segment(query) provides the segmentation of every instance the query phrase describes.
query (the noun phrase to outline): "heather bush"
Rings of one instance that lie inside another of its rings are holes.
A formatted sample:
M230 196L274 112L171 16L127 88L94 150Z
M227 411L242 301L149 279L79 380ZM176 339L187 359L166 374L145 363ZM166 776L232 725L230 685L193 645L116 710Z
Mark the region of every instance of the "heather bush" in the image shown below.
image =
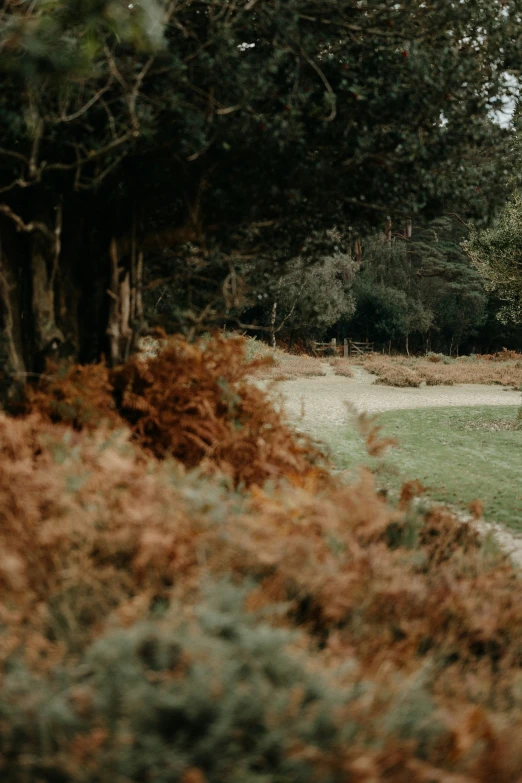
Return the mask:
M17 782L95 783L150 780L180 783L360 781L514 781L522 775L522 756L516 739L522 729L522 605L519 576L507 559L446 510L415 502L422 489L416 482L406 485L394 507L377 494L369 472L348 484L317 463L314 447L299 441L262 393L247 382L249 369L240 343L213 338L196 347L178 339L155 357L137 359L114 372L99 367L90 379L78 368L40 381L32 398L35 413L24 418L0 417L0 772L6 780ZM358 423L371 454L378 456L392 442L383 440L373 419L361 416ZM73 401L76 415L62 416L59 404ZM414 373L411 360L395 364L403 373ZM228 450L207 447L220 437ZM241 463L237 445L250 443ZM430 372L439 372L443 365L430 363ZM95 415L82 416L91 404Z
M344 377L353 378L353 370L348 359L338 358L328 360L330 364L334 369L335 375Z
M429 354L424 358L398 356L394 357L375 355L357 361L362 361L366 369L378 376L378 383L393 386L417 386L424 381L428 385L452 385L456 383L473 384L494 384L519 388L522 384L522 363L515 360L511 352L506 351L491 358L485 357L463 357L456 359L437 354Z
M4 778L15 783L27 780L102 782L155 780L159 783L206 781L240 783L297 780L314 783L321 755L327 765L353 733L353 726L338 722L338 712L351 698L349 688L334 688L323 674L314 673L309 656L290 646L296 641L289 631L272 627L262 615L244 612L245 591L226 584L208 583L201 604L189 613L181 604L130 627L112 627L66 666L62 665L48 678L37 677L20 661L6 674L0 699L2 760L0 766ZM326 779L341 781L339 773Z
M47 373L41 377L37 386L27 385L25 389L25 404L22 412L37 411L51 422L68 424L79 430L85 428L93 430L102 424L112 423L120 426L124 423L116 410L109 370L105 364L84 366L78 365L65 365L48 364Z
M260 341L248 337L246 341L246 359L251 361L255 359L268 357L272 361L253 368L251 372L252 378L260 380L283 381L309 377L320 377L326 374L322 362L319 358L308 355L304 352L296 353L290 353L279 348L272 348Z
M295 380L301 378L321 377L327 375L320 358L309 356L304 354L300 355L293 355L287 354L283 360L277 361L273 367L257 371L253 376L261 379L277 381Z
M305 481L238 490L226 475L188 471L172 460L157 461L133 444L126 430L77 431L64 425L51 425L33 416L22 421L0 417L0 764L4 778L15 783L41 779L66 783L149 779L191 783L231 781L368 781L381 779L419 781L511 781L522 775L522 761L515 738L522 728L520 669L522 661L522 604L519 577L508 560L486 546L474 530L445 511L413 502L421 487L406 485L395 509L378 496L368 473L352 484L309 472ZM367 436L377 440L370 421Z
M413 369L401 363L395 363L389 360L384 360L379 357L367 362L367 369L378 376L377 383L382 384L399 387L419 387L422 380L421 376Z

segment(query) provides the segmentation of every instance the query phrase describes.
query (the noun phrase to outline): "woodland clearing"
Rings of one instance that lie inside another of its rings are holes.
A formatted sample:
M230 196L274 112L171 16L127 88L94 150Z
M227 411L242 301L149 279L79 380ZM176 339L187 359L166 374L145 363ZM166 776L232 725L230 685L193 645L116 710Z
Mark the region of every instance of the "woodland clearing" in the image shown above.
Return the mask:
M521 402L520 392L494 385L476 384L457 384L449 386L393 387L379 384L376 377L361 366L351 365L353 378L336 376L330 363L324 362L325 377L300 379L279 384L273 388L286 412L299 429L318 440L327 450L337 468L352 477L361 465L371 468L382 491L395 493L406 480L419 479L432 501L453 504L462 514L475 499L481 501L485 520L505 526L515 533L522 531L522 491L518 483L522 468L519 445L522 434L518 429L517 410ZM398 445L381 458L369 457L362 437L354 425L355 414L374 414L384 436L396 439ZM520 553L522 563L522 546L514 540L509 543Z

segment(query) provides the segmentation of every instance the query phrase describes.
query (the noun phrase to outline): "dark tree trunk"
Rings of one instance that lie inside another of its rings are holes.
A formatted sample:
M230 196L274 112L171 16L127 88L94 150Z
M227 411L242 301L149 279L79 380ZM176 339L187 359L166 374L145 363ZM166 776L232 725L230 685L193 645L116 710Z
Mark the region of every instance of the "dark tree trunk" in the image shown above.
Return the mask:
M0 349L0 364L1 368L0 387L0 396L8 398L16 397L26 372L26 364L24 356L24 312L22 307L23 293L25 283L20 256L24 250L19 245L13 226L4 218L0 217L0 326L1 330Z
M45 371L47 360L61 358L86 363L97 361L104 357L114 365L124 361L133 349L143 325L141 290L143 256L138 249L135 220L130 217L125 241L114 237L119 226L114 227L93 197L62 206L57 204L41 209L37 203L25 206L23 217L13 208L3 205L0 214L0 404L15 403L26 380Z

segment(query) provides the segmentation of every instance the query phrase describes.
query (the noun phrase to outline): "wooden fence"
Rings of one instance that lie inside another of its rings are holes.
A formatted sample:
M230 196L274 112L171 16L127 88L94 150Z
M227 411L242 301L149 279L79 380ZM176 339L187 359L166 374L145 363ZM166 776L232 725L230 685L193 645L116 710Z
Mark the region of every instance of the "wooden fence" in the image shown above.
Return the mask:
M374 342L357 342L350 340L345 340L345 348L344 355L349 357L353 356L369 354L374 352ZM346 350L346 343L348 344Z
M317 342L313 343L313 350L315 355L331 351L346 358L353 356L368 354L374 351L374 342L356 342L349 339L345 338L342 344L337 342L335 337L330 342Z

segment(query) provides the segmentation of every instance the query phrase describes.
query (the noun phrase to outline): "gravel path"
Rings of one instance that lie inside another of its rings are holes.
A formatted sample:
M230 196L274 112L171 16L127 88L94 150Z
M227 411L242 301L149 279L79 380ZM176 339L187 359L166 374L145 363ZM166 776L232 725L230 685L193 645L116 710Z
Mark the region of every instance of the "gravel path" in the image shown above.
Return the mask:
M361 368L354 368L354 378L347 378L335 375L332 368L325 364L326 376L292 380L278 383L276 388L283 396L285 409L290 417L294 419L301 416L304 408L304 420L311 422L317 427L322 425L343 424L346 420L346 402L352 403L358 411L379 412L390 410L450 406L497 406L508 405L519 406L522 402L522 394L496 385L482 385L460 384L452 386L440 386L416 388L398 388L375 384L376 377Z
M302 379L278 383L276 388L282 396L285 408L291 418L296 419L304 415L304 423L313 424L314 431L319 432L321 425L344 425L347 417L346 402L352 403L358 411L379 412L389 410L451 406L499 406L508 405L519 406L522 401L521 393L498 386L461 384L450 386L441 386L417 388L398 388L374 384L377 378L362 368L354 368L354 379L336 376L332 368L325 364L326 375L322 377ZM522 535L513 533L497 523L482 520L476 521L461 513L462 519L475 527L482 534L492 534L500 548L522 569Z

